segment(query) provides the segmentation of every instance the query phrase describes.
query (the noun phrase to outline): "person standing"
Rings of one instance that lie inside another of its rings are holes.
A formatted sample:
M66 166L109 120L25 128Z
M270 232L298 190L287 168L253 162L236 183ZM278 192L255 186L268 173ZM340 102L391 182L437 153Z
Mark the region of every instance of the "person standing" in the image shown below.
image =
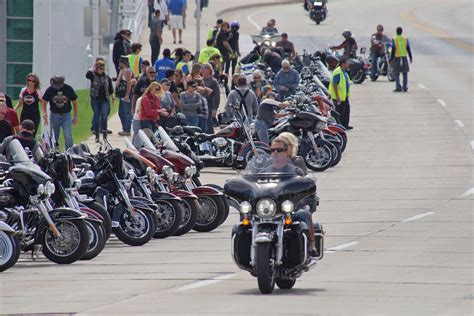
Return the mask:
M21 108L20 120L23 121L27 119L33 121L34 125L34 137L36 137L36 133L40 123L40 102L42 99L42 95L40 90L41 84L38 76L33 73L27 74L27 85L21 91L19 95L19 100L15 107L16 112Z
M176 68L177 70L181 70L185 76L189 75L191 71L191 61L193 57L190 51L188 50L186 50L182 53L184 54L183 59L179 62L177 63Z
M58 146L60 130L62 129L65 141L65 149L69 149L73 144L72 129L72 125L78 125L78 97L74 89L70 85L66 84L64 76L56 75L50 79L50 87L47 88L43 96L42 104L43 118L46 126L48 123L48 118L47 105L49 102L51 115L50 119L51 123L50 126L54 133L55 138ZM74 117L71 117L71 111L73 107Z
M150 35L149 40L151 48L151 64L154 65L159 55L162 42L163 42L162 35L162 30L160 18L161 13L159 9L155 10L155 15L152 19L150 25Z
M105 62L102 60L98 60L94 65L93 69L88 71L85 77L91 81L90 92L90 98L93 111L93 122L95 138L95 142L99 142L99 135L101 130L103 134L103 139L107 139L107 122L110 111L110 97L112 98L112 102L114 102L115 98L113 94L113 87L111 78L105 73Z
M20 128L20 124L18 118L17 112L12 108L11 109L8 105L8 100L7 96L3 93L0 93L0 102L4 103L7 107L5 116L5 120L10 124L11 130L12 135L16 134L19 132Z
M202 64L204 64L210 61L211 57L212 56L216 54L220 56L221 55L219 50L213 46L214 42L214 40L212 39L208 39L206 43L207 45L206 47L202 49L199 55L198 62Z
M349 126L350 114L350 105L349 101L350 91L350 80L346 70L349 68L349 63L348 59L344 59L340 61L340 65L336 67L331 77L329 87L329 92L334 104L336 105L336 110L340 116L341 123L345 128L349 130L353 128L352 126Z
M154 63L154 67L157 73L157 80L161 80L165 78L168 70L173 70L173 74L174 73L175 65L174 61L170 58L171 53L169 49L165 48L163 51L163 58L158 60Z
M217 119L217 113L220 103L220 89L219 84L214 77L214 71L212 66L208 63L203 65L202 73L204 85L208 88L212 90L212 92L206 95L206 99L208 104L209 114L207 119L207 123L206 127L207 127L206 133L214 133L214 119L218 120Z
M175 106L177 109L181 109L180 98L180 93L178 92L178 88L175 82L175 71L173 70L167 70L165 75L165 79L168 79L170 82L170 86L169 91L171 94L173 98Z
M168 6L165 0L157 0L158 7L156 8L160 10L160 12L161 12L159 17L160 21L160 26L163 33L164 28L167 23L169 23L169 13Z
M258 107L258 103L257 98L254 92L248 87L246 77L242 75L238 77L236 89L230 91L226 104L226 113L228 118L233 118L231 107L238 106L241 111L243 107L245 108L247 116L250 121L253 120L257 113Z
M120 70L115 83L116 88L115 91L116 96L119 98L119 107L118 111L122 126L122 130L118 134L121 136L131 136L131 122L132 118L131 109L131 98L132 82L133 74L129 67L129 62L127 56L122 56L119 63L120 65Z
M121 56L126 56L130 54L131 52L130 38L132 33L130 30L124 29L123 29L116 34L114 38L115 41L113 47L113 61L117 75L118 75L119 71L120 71L119 60Z
M397 27L396 31L396 35L393 37L392 42L391 61L393 61L393 71L395 79L396 87L394 92L407 92L408 88L408 78L409 66L407 56L407 54L412 64L412 55L410 47L408 40L406 36L402 35L403 30L402 27ZM400 84L400 73L404 74L403 75L403 88Z
M147 0L148 8L148 27L151 27L152 15L153 17L154 9L154 0Z
M274 119L282 117L289 115L285 113L277 113L277 109L282 109L290 104L286 102L280 102L276 100L277 95L273 91L267 94L265 99L260 103L256 117L255 123L255 127L257 135L259 140L264 143L269 144L269 140L268 129L272 127Z
M188 124L191 126L199 126L199 115L201 111L202 104L201 95L197 91L197 83L193 80L189 80L187 83L187 87L185 91L180 94L180 102L182 106L182 112L187 118Z
M204 84L201 77L195 80L198 87L197 91L201 96L201 106L198 113L199 120L198 127L200 127L203 132L206 132L208 129L207 125L208 123L208 119L210 111L206 97L208 93L212 93L211 89L207 88Z
M160 99L163 95L163 92L159 83L157 82L152 82L147 88L144 93L141 99L140 112L140 128L143 129L148 128L155 132L157 128L156 125L161 115L167 118L168 114L166 109L160 107Z
M0 142L3 142L4 139L9 136L13 135L11 126L5 118L6 118L7 108L8 108L4 99L3 99L1 100L0 101Z
M371 80L376 81L378 58L384 56L385 52L385 44L390 42L389 38L383 33L384 30L383 25L377 25L376 33L372 34L371 39L371 46L370 50L371 58Z
M294 94L299 84L300 78L298 73L295 69L291 68L288 60L283 60L281 64L282 68L275 76L274 85L281 99L283 99Z
M239 31L240 25L238 21L233 21L230 25L230 30L228 40L229 44L232 49L232 53L230 56L230 61L228 65L230 67L231 65L231 70L230 74L231 74L235 73L235 71L237 64L238 57L240 57L239 39L240 35ZM228 73L229 75L229 69L226 69L226 73Z
M217 35L216 42L216 47L220 52L223 60L223 64L225 68L227 74L229 73L231 56L234 52L228 41L229 36L229 32L230 26L228 22L223 22L221 26L221 28Z
M169 127L173 127L175 122L176 112L176 105L173 96L170 91L171 85L171 80L165 78L160 81L161 87L163 94L160 99L160 106L162 109L166 109L167 113L168 113L168 117L164 117L162 116L159 124L163 126Z
M223 20L222 19L218 19L216 22L216 25L208 31L207 40L212 40L212 44L210 45L214 44L217 34L218 33L223 22Z
M173 44L176 44L176 30L178 30L179 44L183 43L182 42L182 31L184 24L184 17L186 8L184 0L168 0L168 7L170 14L170 27L172 30L173 40Z
M129 66L133 73L135 79L140 75L141 64L143 60L140 55L143 46L139 43L133 43L131 47L131 49L132 53L128 55L129 65Z

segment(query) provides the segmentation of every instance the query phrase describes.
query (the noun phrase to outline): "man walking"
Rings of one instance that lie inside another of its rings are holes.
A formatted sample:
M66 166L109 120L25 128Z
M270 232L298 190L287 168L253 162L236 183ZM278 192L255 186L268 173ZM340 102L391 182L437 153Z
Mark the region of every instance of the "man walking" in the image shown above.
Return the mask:
M408 88L408 77L409 67L407 58L407 54L412 64L412 55L409 43L407 37L402 35L402 27L397 27L396 31L396 35L392 38L392 45L391 61L393 61L393 71L395 79L396 85L394 92L407 92ZM403 75L403 88L400 84L400 73L404 74Z
M349 101L350 91L349 77L347 71L349 64L348 59L344 59L340 61L340 65L336 68L332 74L329 87L329 92L331 97L333 101L336 105L336 110L340 115L341 124L348 130L352 129L354 127L349 126L350 112L350 105Z
M162 35L162 30L160 18L161 13L159 9L155 10L155 15L151 21L150 26L150 35L149 40L151 48L151 65L154 65L159 55L162 42L163 42Z
M183 43L182 42L183 17L185 13L185 5L184 0L169 0L168 5L168 9L171 15L170 20L170 26L172 30L173 38L173 44L176 44L176 30L178 30L179 40L179 44Z
M78 97L75 91L71 86L64 83L65 79L64 76L56 75L50 79L50 87L48 87L43 96L42 104L43 118L46 126L48 123L48 118L47 105L49 101L51 115L50 119L51 123L51 129L53 130L56 141L58 144L60 131L62 127L65 141L65 149L69 149L73 144L72 129L72 125L78 125ZM72 101L74 117L71 117L71 112L72 108L71 103Z

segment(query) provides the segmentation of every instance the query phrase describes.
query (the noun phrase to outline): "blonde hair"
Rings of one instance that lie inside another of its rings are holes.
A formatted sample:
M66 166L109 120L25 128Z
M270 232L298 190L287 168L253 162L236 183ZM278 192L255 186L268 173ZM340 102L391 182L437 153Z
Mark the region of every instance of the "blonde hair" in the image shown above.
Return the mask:
M282 137L281 138L280 135L273 139L272 144L274 143L278 143L282 144L285 148L285 150L290 159L291 158L290 151L289 152L290 146L286 138Z
M281 138L285 140L286 140L287 144L289 148L289 153L292 158L296 157L298 150L298 141L296 137L292 134L288 132L284 132L280 134L279 134L277 138Z
M39 90L41 87L41 83L39 78L37 74L33 73L29 73L26 77L27 81L30 77L33 77L35 80L35 89Z
M160 84L158 82L154 81L153 82L152 81L144 92L144 95L148 93L154 94L160 98L163 97L164 93L162 89ZM157 93L155 93L154 89L158 87L159 88L159 92Z

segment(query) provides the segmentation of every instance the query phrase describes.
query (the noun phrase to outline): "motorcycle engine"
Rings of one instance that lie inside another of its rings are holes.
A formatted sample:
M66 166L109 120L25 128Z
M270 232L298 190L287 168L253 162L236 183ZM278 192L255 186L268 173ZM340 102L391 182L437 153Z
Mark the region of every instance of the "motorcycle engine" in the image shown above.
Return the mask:
M217 148L220 150L221 150L228 146L229 142L225 138L219 137L212 139L212 144Z

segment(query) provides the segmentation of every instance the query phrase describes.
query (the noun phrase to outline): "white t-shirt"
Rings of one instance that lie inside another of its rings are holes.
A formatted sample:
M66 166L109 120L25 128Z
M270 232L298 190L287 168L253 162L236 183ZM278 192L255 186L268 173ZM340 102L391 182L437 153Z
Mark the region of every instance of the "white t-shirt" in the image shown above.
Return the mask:
M141 103L142 97L139 97L136 102L135 108L135 112L133 118L135 120L140 120L141 112L140 114L141 110Z

